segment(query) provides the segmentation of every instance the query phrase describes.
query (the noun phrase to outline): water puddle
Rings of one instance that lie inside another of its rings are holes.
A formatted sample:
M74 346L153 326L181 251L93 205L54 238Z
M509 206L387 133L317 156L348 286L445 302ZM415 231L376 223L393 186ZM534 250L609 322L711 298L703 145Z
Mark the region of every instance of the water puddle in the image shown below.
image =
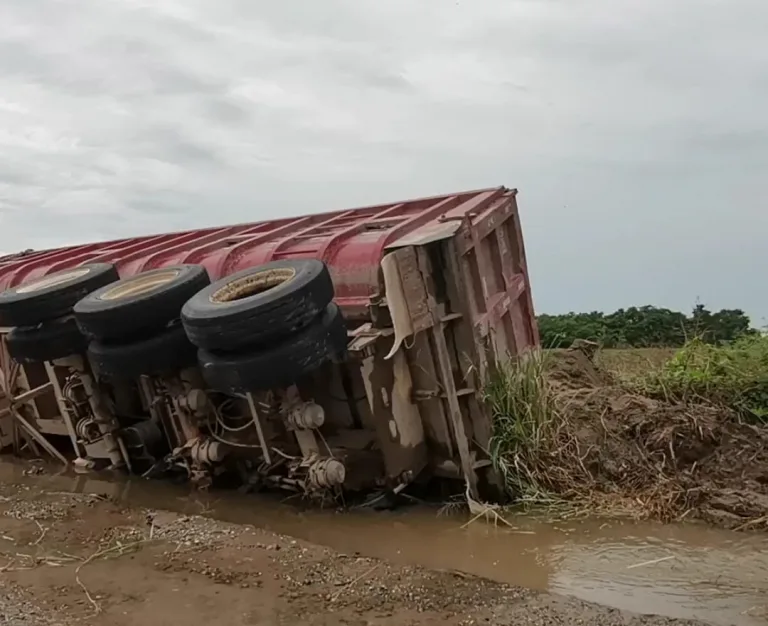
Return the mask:
M456 516L438 516L434 509L415 507L387 513L364 512L339 514L331 511L300 511L295 507L268 498L218 492L209 494L191 493L184 488L157 482L113 480L100 476L80 475L25 477L18 466L0 464L0 481L30 482L49 490L104 494L132 506L172 510L188 514L200 514L231 522L249 524L323 545L344 553L354 553L438 569L456 570L532 589L552 591L609 606L642 613L650 612L671 617L698 619L721 625L754 626L768 623L768 537L763 534L736 533L692 524L668 525L591 520L575 523L557 523L522 516L511 520L516 529L476 522L462 528L466 520Z

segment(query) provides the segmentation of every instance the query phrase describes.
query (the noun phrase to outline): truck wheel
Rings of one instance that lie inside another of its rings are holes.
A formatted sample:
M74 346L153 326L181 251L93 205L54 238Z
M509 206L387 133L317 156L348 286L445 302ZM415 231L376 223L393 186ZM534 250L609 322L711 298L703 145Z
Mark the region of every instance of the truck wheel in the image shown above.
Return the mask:
M68 315L75 304L83 297L92 291L119 279L119 275L114 265L106 263L94 263L50 274L8 289L0 293L0 324L7 326L33 326L45 321Z
M10 356L19 363L27 363L48 361L65 357L76 354L84 354L87 349L87 340L80 332L74 319L70 317L64 319L47 322L38 326L26 327L16 327L9 332L6 338L6 343Z
M112 344L99 341L91 341L88 350L88 357L93 367L100 376L122 380L135 379L142 375L157 375L172 374L189 367L196 365L196 349L188 340L181 324L176 324L147 339L124 344Z
M96 290L79 301L73 309L79 327L86 336L101 340L119 340L158 331L179 317L182 306L192 296L211 283L206 269L199 265L179 265L149 271L125 278Z
M192 297L182 308L181 318L191 342L204 350L223 351L238 351L245 347L274 343L307 325L320 315L333 298L333 284L325 264L316 260L283 260L247 269L213 283Z
M215 390L229 394L286 387L319 367L329 358L336 357L346 349L346 327L339 309L335 304L329 304L322 315L314 323L277 344L250 352L238 354L217 355L203 349L198 352L198 359L205 381Z

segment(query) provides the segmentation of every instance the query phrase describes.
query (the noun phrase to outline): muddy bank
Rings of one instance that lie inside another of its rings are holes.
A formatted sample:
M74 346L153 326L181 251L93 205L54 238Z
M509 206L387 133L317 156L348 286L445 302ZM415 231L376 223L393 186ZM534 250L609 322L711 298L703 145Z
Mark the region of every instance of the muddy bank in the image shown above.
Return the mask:
M704 404L674 404L628 392L606 372L595 366L589 348L558 352L552 360L549 376L551 385L562 420L552 434L550 464L547 478L552 489L571 498L593 501L595 509L660 520L699 519L721 527L737 529L768 530L768 427L742 423L732 411Z
M45 492L30 486L5 484L0 490L0 623L18 625L93 623L108 625L225 624L439 624L693 624L698 623L629 614L557 596L532 592L459 572L430 570L413 566L400 566L354 554L342 554L313 544L251 527L153 510L129 509L103 498L63 492Z

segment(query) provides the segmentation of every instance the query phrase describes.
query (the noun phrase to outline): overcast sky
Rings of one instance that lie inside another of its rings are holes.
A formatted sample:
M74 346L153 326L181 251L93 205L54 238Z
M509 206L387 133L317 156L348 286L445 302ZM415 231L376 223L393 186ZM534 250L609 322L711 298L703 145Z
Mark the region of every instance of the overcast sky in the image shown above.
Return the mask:
M602 310L647 303L689 310L697 298L714 308L744 307L758 326L768 323L768 214L764 179L768 170L768 4L755 0L331 0L278 3L273 0L4 0L0 5L0 249L4 252L335 209L494 185L517 186L537 311Z

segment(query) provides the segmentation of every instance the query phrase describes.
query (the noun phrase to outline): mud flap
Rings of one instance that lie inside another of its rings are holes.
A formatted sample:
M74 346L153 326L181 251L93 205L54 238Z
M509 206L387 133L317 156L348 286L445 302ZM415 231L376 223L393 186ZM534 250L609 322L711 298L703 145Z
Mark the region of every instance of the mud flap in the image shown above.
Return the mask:
M400 275L397 262L396 253L391 253L384 257L381 264L385 287L386 299L395 334L393 345L384 359L390 360L398 350L405 339L413 334L413 326L408 308L404 287Z

